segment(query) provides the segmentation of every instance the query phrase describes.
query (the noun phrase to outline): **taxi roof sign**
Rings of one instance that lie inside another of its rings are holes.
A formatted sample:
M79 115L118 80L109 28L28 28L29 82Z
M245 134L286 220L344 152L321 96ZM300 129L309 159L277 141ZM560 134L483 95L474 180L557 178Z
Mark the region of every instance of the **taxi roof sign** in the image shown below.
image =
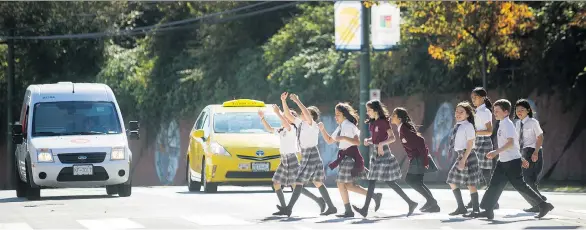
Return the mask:
M249 99L236 99L238 100L233 100L224 102L222 105L224 107L264 107L265 105L266 104L262 101L255 100Z

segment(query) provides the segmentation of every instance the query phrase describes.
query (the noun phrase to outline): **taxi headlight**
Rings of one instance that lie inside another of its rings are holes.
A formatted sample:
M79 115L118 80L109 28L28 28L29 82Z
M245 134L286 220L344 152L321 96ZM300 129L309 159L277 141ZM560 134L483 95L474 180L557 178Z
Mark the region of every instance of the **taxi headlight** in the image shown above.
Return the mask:
M52 151L49 149L38 149L37 154L37 162L42 162L46 163L50 162L54 162L52 155Z
M125 148L123 147L113 147L111 153L111 160L124 160L125 158Z
M224 147L219 144L215 142L212 142L210 145L210 151L211 153L216 155L231 156L225 149Z

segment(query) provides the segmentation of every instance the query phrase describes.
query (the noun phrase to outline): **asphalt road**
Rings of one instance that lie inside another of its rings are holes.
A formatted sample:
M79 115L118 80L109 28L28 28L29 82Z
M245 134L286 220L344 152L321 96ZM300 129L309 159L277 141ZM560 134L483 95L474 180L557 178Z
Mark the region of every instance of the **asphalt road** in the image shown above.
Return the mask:
M407 206L396 193L387 188L376 189L384 194L382 204L378 213L371 209L368 218L363 218L358 215L354 218L338 218L334 216L319 216L319 207L310 200L301 196L291 217L274 217L270 214L276 211L277 198L269 187L220 187L217 194L189 193L184 185L180 187L134 187L132 197L107 196L104 188L78 189L52 189L42 190L42 199L38 201L29 201L15 197L15 191L0 191L0 229L225 229L229 228L246 229L367 229L371 230L382 229L575 229L586 228L586 194L572 193L544 193L555 207L544 219L535 220L532 215L521 210L529 205L514 191L504 191L500 201L501 209L495 211L495 217L493 221L452 217L447 214L457 207L451 191L444 189L433 189L434 196L438 199L442 209L441 213L423 214L417 211L413 216L405 217ZM343 212L343 207L337 188L329 188L330 194L339 211ZM424 199L413 190L407 188L406 193L423 206ZM351 193L351 202L360 206L364 203L364 196ZM470 198L464 189L465 202ZM309 188L314 194L319 194L315 188ZM289 199L291 193L286 193L285 198Z

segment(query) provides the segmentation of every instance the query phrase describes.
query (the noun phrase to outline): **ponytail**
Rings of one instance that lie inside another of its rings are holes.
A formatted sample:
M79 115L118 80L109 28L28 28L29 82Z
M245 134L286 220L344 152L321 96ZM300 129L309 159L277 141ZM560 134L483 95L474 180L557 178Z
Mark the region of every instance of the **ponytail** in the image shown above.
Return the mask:
M484 98L484 103L487 109L490 109L488 110L492 111L492 103L488 97L488 96Z

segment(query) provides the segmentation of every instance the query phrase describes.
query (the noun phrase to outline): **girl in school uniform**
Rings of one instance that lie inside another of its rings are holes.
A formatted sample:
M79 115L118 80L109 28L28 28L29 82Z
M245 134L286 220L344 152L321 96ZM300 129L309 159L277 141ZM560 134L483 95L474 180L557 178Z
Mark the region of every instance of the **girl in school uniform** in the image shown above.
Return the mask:
M448 215L463 215L466 217L479 212L479 199L477 191L477 187L481 185L482 179L482 174L479 167L478 158L474 149L474 144L476 137L476 131L474 125L474 111L469 102L461 102L456 106L455 113L455 117L457 122L452 132L449 150L457 152L457 158L449 172L446 182L450 185L457 202L458 208ZM473 208L472 213L467 214L467 210L463 202L462 195L459 186L467 186L471 194Z
M439 212L440 208L436 200L429 189L424 183L423 179L425 173L429 173L437 171L437 167L429 154L424 138L416 131L415 126L411 120L410 116L405 108L398 107L394 109L391 119L391 123L395 124L398 128L399 138L406 152L409 159L409 168L405 180L407 184L423 196L425 197L426 202L420 210L423 212Z
M542 170L543 164L543 154L542 150L543 138L543 131L538 120L533 117L533 112L529 102L525 99L521 99L516 102L516 117L519 121L516 121L516 130L519 137L519 144L522 156L529 162L529 168L523 168L523 174L524 180L544 201L548 199L538 191L538 186L539 182L538 177ZM539 213L539 206L534 206L523 211ZM530 198L524 194L521 195L531 204Z
M374 145L370 154L370 162L367 177L369 184L366 198L364 206L360 208L353 206L355 211L366 217L368 213L368 208L375 189L376 181L384 181L408 204L408 216L412 214L418 204L410 199L395 181L402 178L401 167L395 157L392 153L388 145L396 140L389 122L389 114L385 105L377 100L373 100L366 103L368 119L366 121L369 125L369 130L372 136L364 140L364 146Z
M367 195L367 191L363 188L354 184L355 180L366 179L366 175L367 171L364 166L364 161L358 149L359 141L359 130L357 126L358 118L355 110L348 103L340 103L335 106L335 121L339 125L332 135L328 134L322 122L318 124L325 141L329 144L339 142L338 158L328 166L332 169L340 166L337 177L337 185L344 204L345 210L344 214L338 215L336 217L354 217L354 213L350 204L348 191L356 192L363 195ZM380 206L382 194L373 196L376 207Z
M488 185L491 177L491 173L494 167L494 160L486 157L487 153L493 150L493 145L492 138L493 128L492 124L493 116L491 110L493 105L487 95L487 91L483 87L478 87L472 90L471 96L472 104L476 107L474 119L474 123L476 130L476 141L475 139L476 152L479 162L479 166L482 172L486 185ZM467 207L472 209L472 202L470 202ZM498 202L494 208L498 210Z
M274 113L281 119L282 128L273 128L266 120L264 116L264 112L261 110L258 111L259 116L266 130L272 133L278 134L280 138L280 147L281 161L272 179L275 192L276 193L280 203L280 207L285 207L286 205L284 195L282 189L282 185L287 186L293 185L299 166L298 159L296 153L299 151L298 146L295 126L290 124L288 120L283 116L278 106L273 104ZM284 210L280 209L279 211L272 214L274 215L291 215Z
M317 122L320 113L318 108L313 106L306 108L297 95L291 93L290 99L296 103L300 109L302 114L301 116L292 116L286 101L288 93L284 92L281 97L284 112L287 118L291 121L298 127L297 134L297 138L301 152L301 161L298 173L295 180L295 187L289 203L286 208L287 215L291 213L292 209L301 193L306 190L303 186L311 181L319 191L323 198L319 199L318 203L321 209L321 215L329 215L338 212L331 200L326 187L323 183L325 176L325 172L323 162L318 149L318 141L319 129ZM324 210L326 202L328 206L328 210Z

